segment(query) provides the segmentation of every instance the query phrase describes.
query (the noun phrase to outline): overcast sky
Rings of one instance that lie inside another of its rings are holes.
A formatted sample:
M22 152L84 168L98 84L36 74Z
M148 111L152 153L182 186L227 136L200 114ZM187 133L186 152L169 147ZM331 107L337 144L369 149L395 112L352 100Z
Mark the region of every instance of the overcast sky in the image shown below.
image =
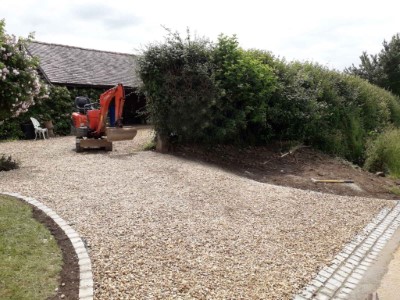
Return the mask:
M229 35L236 34L243 48L257 48L271 51L276 55L291 60L311 60L340 70L354 63L358 65L362 50L372 54L380 51L384 39L388 40L400 30L400 1L342 0L330 1L297 0L277 0L273 1L249 0L236 1L216 0L181 1L177 0L106 1L102 0L0 0L0 18L6 18L6 32L20 36L27 36L29 32L35 32L36 40L53 43L120 52L137 53L148 43L162 40L166 33L162 26L183 32L188 26L193 33L216 40L220 32Z

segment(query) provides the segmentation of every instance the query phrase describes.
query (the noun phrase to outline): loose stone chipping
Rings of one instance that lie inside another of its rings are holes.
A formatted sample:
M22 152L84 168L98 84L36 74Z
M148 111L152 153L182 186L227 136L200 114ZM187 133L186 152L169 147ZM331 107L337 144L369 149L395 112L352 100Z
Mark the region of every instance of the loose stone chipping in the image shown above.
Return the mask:
M95 299L289 299L341 250L381 209L394 207L392 201L339 196L299 190L256 182L208 165L154 152L141 152L137 150L148 140L149 132L141 131L134 141L115 143L115 152L98 152L74 153L74 139L70 137L52 139L47 141L20 141L0 144L0 152L10 154L21 162L22 169L0 173L1 190L35 197L55 211L83 237L87 244L94 274Z

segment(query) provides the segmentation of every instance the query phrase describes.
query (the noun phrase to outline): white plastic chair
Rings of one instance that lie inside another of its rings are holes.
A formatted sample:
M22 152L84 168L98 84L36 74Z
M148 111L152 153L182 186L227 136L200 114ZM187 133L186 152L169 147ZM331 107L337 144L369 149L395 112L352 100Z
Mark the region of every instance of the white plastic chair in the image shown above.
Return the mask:
M30 117L31 120L35 130L35 141L39 135L39 139L40 137L40 133L43 137L43 139L47 139L45 137L45 133L47 133L47 138L49 138L48 131L48 130L49 129L40 127L40 124L36 118Z

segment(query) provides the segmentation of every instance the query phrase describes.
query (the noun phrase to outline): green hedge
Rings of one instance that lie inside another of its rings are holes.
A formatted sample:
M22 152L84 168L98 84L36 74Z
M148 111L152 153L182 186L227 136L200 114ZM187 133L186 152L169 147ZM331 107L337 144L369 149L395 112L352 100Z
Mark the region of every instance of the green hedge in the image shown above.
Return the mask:
M358 163L364 162L367 141L371 139L391 125L400 126L400 101L398 97L360 78L339 72L314 63L304 62L290 62L274 57L271 53L259 50L242 50L235 37L220 36L217 42L213 43L203 38L182 38L176 33L169 32L165 42L147 46L139 60L139 74L143 83L142 89L147 98L147 106L156 129L162 135L171 137L178 142L200 142L210 144L221 143L264 144L273 139L299 141L313 146L326 152L341 156Z
M170 33L165 43L150 45L139 60L140 76L144 84L144 92L147 98L147 107L156 130L162 135L177 137L179 141L184 141L212 143L247 143L251 141L257 141L258 136L265 135L267 128L266 116L268 107L266 101L274 91L276 78L271 67L264 64L253 56L239 48L238 43L235 37L220 36L218 43L214 45L207 40L198 38L191 40L189 36L183 40L178 34Z
M326 152L338 155L360 163L365 159L365 143L374 132L381 132L390 123L398 124L400 120L399 109L399 100L396 96L357 77L344 74L337 71L330 70L317 64L295 62L286 64L279 63L279 87L270 103L271 108L270 123L276 138L290 140L298 140L316 147Z

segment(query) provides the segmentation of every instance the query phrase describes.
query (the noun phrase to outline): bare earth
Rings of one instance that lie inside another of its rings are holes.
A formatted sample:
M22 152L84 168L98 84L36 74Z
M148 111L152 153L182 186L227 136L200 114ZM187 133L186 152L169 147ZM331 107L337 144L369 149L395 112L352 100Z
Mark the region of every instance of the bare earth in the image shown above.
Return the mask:
M6 153L21 161L22 169L0 173L0 191L13 192L35 197L53 209L87 240L94 269L95 299L289 299L323 266L362 228L385 206L393 206L393 201L325 194L268 184L240 176L216 167L170 155L139 151L150 135L149 130L142 130L134 141L115 143L115 151L109 153L98 151L74 153L74 137L57 138L46 141L24 141L0 143L0 153Z

